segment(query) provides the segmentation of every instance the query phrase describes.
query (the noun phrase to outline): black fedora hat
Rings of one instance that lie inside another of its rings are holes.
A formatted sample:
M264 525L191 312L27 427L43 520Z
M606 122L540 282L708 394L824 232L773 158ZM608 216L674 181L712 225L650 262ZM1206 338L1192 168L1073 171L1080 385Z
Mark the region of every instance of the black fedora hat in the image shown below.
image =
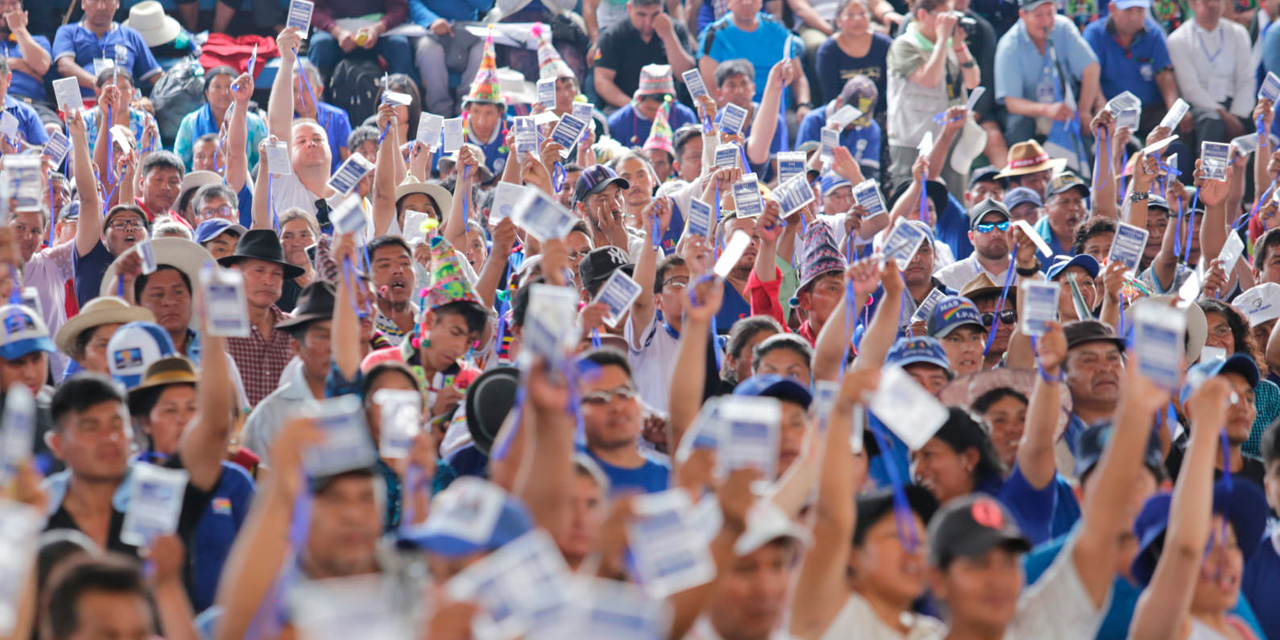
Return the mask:
M294 279L306 273L303 268L288 263L284 258L282 246L275 232L267 229L255 229L247 232L239 240L234 254L220 258L218 261L221 266L230 267L245 259L254 259L282 265L284 271L284 277L288 279Z
M519 385L519 369L512 367L497 367L482 374L468 387L464 400L465 405L467 426L477 450L488 456L491 447L504 421L514 407L516 392Z
M294 315L276 324L276 329L286 329L302 327L311 322L321 320L328 320L332 318L335 305L335 292L333 286L327 282L317 281L304 288L299 295L298 303L294 311Z

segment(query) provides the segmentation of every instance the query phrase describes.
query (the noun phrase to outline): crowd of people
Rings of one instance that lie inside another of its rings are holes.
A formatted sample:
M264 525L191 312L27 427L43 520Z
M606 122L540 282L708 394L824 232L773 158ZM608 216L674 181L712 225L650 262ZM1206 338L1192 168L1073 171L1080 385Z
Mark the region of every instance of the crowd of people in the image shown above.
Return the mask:
M69 9L0 0L0 318L0 639L599 638L722 640L1280 639L1280 473L1280 28L1280 0L1065 0L581 0L365 0L73 2Z

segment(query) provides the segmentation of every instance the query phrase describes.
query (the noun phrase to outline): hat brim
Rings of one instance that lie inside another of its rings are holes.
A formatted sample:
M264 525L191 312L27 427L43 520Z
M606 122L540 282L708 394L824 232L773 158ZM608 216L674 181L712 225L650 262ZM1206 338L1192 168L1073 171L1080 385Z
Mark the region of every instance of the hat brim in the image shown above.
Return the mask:
M1006 169L995 175L995 178L1000 179L1009 178L1036 173L1047 170L1056 171L1060 171L1066 168L1069 160L1060 158L1051 158L1039 164L1013 169ZM1051 2L1054 0L1039 0L1034 3L1021 8L1024 10L1030 9L1045 3Z
M141 34L148 48L154 48L169 43L176 39L182 30L180 25L177 20L166 14L163 17L163 21L157 28L153 29L143 30L131 24L129 20L125 21L126 26L133 28Z
M200 285L199 274L204 265L214 260L213 256L202 246L193 241L182 238L165 237L151 240L157 267L168 266L176 268L186 276L193 290ZM116 294L118 266L127 251L109 265L100 285L99 296L111 296ZM193 313L188 325L194 329L198 328L200 319Z
M451 209L453 196L445 189L438 185L426 183L402 183L395 189L395 199L397 203L407 195L416 194L422 194L431 198L441 216L447 216Z
M137 321L155 322L154 314L146 308L134 306L107 309L98 311L82 312L74 316L63 325L54 337L54 341L58 350L69 355L73 353L77 339L84 332L106 324L124 324Z
M940 339L945 337L957 329L963 326L974 326L984 333L989 331L989 328L984 325L979 321L969 320L964 321L941 327L936 334L930 334L934 337Z
M279 261L261 257L242 255L230 255L218 259L217 262L221 266L230 268L244 260L255 260L280 265L284 270L284 277L291 280L300 276L306 273L304 269L291 264L285 261Z
M1011 535L999 530L977 526L977 530L968 532L965 536L949 541L945 545L951 558L962 557L970 558L981 557L993 548L1000 548L1021 553L1028 553L1032 548L1031 542L1023 535ZM940 541L931 540L929 544L945 544Z
M519 382L518 368L510 367L500 367L490 370L478 377L468 387L464 399L467 427L473 443L478 451L488 456L493 442L501 428L503 422L514 405L515 390ZM511 397L507 398L503 390L495 386L507 381L511 386ZM500 414L502 418L496 421L487 420L488 416L496 417ZM481 409L482 403L487 410ZM493 396L502 393L500 397Z
M1246 563L1264 540L1268 510L1266 496L1254 482L1234 482L1231 490L1227 489L1224 479L1215 482L1212 513L1219 515L1226 509L1225 518L1232 524L1243 559ZM1163 511L1163 519L1147 518L1154 521L1153 526L1145 531L1137 531L1139 538L1139 549L1130 566L1131 576L1143 587L1149 584L1155 570L1168 526L1168 517L1171 504L1172 494L1166 492L1150 497L1138 517L1137 522L1141 524L1151 510Z
M332 319L332 313L328 314L318 313L308 313L290 317L276 324L274 328L284 330L295 328L316 321Z
M583 283L583 287L589 287L594 288L604 284L614 272L611 271L607 273L592 279L589 283ZM628 263L618 267L614 270L621 270L629 276L634 276L636 265L633 263Z
M450 535L435 533L421 533L415 534L411 532L399 539L398 544L402 548L415 549L450 558L458 558L479 553L485 550L485 546Z
M584 200L587 196L596 195L612 184L619 184L620 188L624 190L630 188L630 184L628 180L618 176L608 178L604 181L596 185L580 197L576 199L575 204Z
M799 404L807 410L812 401L812 394L796 380L789 378L783 378L754 394L749 394L758 397L766 397L775 398L782 401L790 401ZM749 395L744 393L734 395Z
M894 495L892 489L885 489L860 498L856 502L856 522L854 539L861 538L861 534L876 524L884 517L894 512ZM927 489L913 484L908 484L903 486L905 496L909 507L923 522L927 526L939 507L937 500Z
M1185 315L1186 338L1185 343L1185 357L1188 364L1197 362L1206 343L1208 335L1207 318L1199 305L1192 303L1182 309ZM1125 310L1125 327L1135 327L1136 309L1149 305L1158 305L1173 309L1168 303L1178 297L1171 294L1146 297L1133 303Z
M7 360L15 360L37 351L43 351L49 353L56 353L58 350L54 344L53 340L46 336L41 337L22 339L0 347L0 358Z

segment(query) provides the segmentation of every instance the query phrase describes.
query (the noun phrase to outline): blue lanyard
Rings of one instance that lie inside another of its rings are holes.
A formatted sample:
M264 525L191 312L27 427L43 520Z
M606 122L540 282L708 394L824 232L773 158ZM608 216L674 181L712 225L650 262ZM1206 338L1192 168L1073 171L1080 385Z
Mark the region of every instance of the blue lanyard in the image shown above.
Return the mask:
M1206 46L1199 30L1193 28L1200 48L1203 51L1211 66L1216 67L1216 61L1225 49L1225 29L1219 29L1219 45L1217 51L1210 55L1208 48Z

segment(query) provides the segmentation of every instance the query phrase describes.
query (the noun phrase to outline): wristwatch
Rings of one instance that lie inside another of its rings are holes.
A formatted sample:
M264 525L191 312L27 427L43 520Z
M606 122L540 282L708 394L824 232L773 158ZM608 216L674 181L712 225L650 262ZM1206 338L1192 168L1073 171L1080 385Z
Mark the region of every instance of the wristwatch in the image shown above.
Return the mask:
M1149 193L1145 192L1131 192L1129 196L1129 201L1134 202L1147 201L1149 198Z
M1039 273L1041 264L1037 256L1034 267L1026 268L1017 267L1015 262L1015 271L1018 276L1025 277L1030 277Z

